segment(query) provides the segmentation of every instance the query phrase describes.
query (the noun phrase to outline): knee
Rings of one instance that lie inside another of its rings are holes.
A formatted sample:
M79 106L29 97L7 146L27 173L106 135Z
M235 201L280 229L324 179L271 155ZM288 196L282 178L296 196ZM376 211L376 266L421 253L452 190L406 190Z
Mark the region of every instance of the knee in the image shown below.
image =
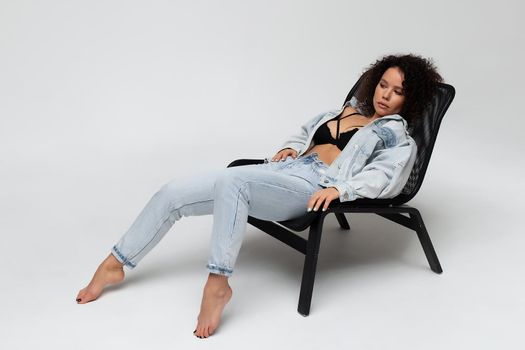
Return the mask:
M165 184L155 193L154 198L164 203L168 206L173 206L179 197L180 190L180 186L176 180L172 180Z
M178 188L177 182L176 180L172 180L161 186L161 188L156 192L159 194L169 196L174 194L178 192L177 186Z
M232 171L226 171L222 172L217 176L215 184L215 193L222 192L232 191L237 192L244 189L246 186L247 182L246 180L239 171L233 171L234 169L226 169Z

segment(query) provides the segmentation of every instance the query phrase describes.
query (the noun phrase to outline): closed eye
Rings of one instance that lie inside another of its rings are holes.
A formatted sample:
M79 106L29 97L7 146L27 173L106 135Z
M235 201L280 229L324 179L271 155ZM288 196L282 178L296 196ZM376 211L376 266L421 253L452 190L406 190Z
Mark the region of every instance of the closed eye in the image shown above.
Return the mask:
M398 89L396 89L394 91L396 94L401 96L404 95L404 94L403 90L396 86L393 87ZM387 88L388 86L387 82L385 80L381 79L379 83L380 87L383 88Z

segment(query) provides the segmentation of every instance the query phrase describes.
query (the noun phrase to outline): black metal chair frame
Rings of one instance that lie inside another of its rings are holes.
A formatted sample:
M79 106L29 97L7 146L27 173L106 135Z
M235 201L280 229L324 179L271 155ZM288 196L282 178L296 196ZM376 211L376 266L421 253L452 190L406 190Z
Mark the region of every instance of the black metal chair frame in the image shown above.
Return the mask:
M334 213L341 228L347 230L351 229L344 213L373 213L410 229L416 232L431 269L438 274L442 273L442 268L420 213L415 207L404 204L414 197L422 184L442 119L455 96L455 89L449 84L440 83L431 105L427 109L418 123L411 126L409 131L418 144L418 155L409 179L402 192L396 197L389 199L368 199L364 198L342 203L337 199L331 202L326 211L310 212L298 218L278 222L262 220L249 216L247 222L305 255L298 307L298 312L305 317L309 315L322 233L322 228L326 215ZM228 167L264 163L263 159L238 159L229 164ZM363 79L363 75L355 84L347 96L345 102L351 99L356 93ZM289 230L302 231L309 227L308 240Z

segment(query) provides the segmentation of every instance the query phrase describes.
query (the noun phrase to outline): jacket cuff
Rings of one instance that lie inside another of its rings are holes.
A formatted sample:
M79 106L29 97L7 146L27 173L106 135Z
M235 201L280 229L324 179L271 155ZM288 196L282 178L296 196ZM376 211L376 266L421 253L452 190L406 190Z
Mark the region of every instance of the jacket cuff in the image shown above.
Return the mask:
M329 187L333 187L337 189L339 193L339 198L340 202L342 202L351 201L356 199L356 195L355 190L348 185L344 183L340 182L338 182L334 184Z

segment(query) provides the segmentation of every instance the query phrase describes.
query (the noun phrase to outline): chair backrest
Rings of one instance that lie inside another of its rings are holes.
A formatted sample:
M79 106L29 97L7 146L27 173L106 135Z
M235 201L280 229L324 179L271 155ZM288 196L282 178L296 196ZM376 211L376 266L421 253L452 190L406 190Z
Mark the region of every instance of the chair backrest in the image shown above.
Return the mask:
M455 95L455 90L453 86L443 83L439 83L436 94L434 96L431 103L425 110L416 122L411 123L409 130L410 135L413 137L418 147L417 156L409 178L401 193L397 196L391 199L384 200L384 202L395 204L399 204L406 203L415 196L422 184L431 156L441 122ZM363 80L362 75L352 88L346 98L345 103L357 94L359 87ZM383 202L383 200L374 200L379 201Z

